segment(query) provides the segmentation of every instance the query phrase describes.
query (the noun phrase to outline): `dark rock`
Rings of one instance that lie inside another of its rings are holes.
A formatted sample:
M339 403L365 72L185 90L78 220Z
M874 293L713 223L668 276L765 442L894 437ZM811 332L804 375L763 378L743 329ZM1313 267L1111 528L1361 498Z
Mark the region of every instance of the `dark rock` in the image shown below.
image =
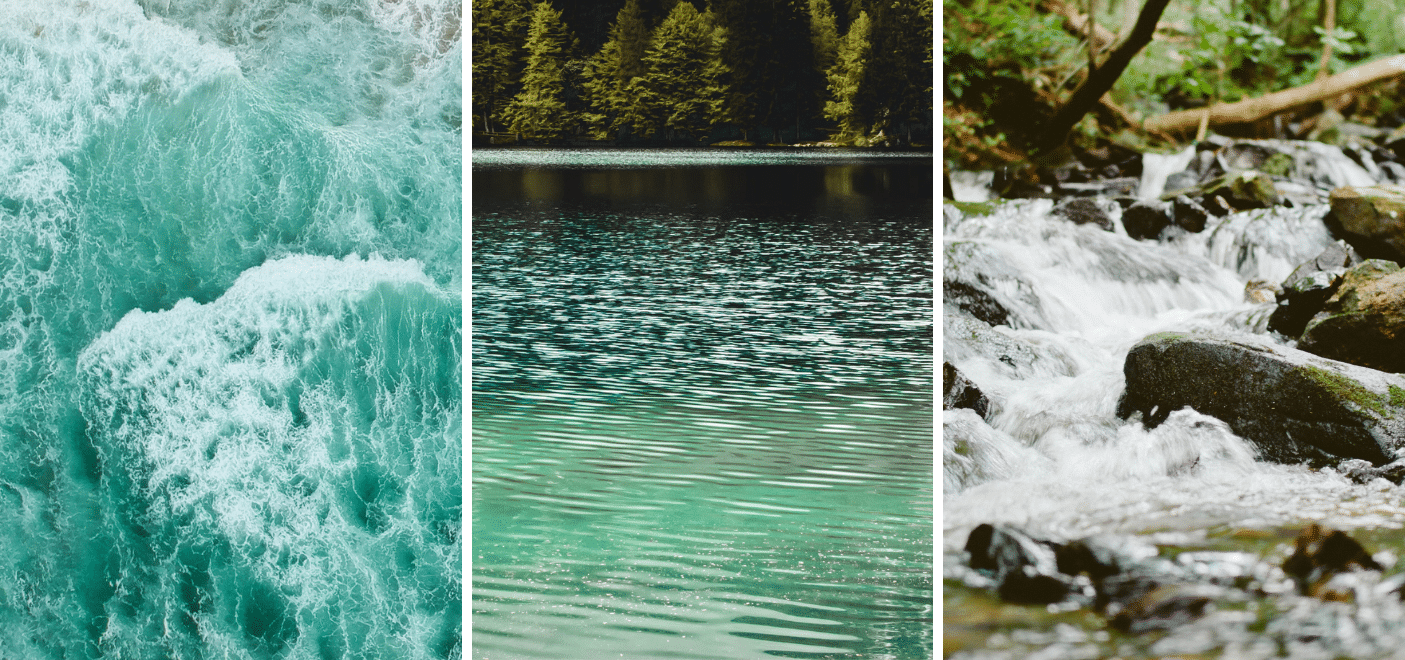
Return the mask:
M1082 540L1077 540L1055 548L1056 566L1060 572L1069 575L1086 574L1096 582L1120 572L1120 563L1115 553L1105 547Z
M982 524L975 528L969 536L964 549L970 554L969 565L975 569L994 572L1000 597L1008 602L1038 604L1059 602L1065 598L1073 588L1071 581L1058 575L1054 551L1051 545L1037 541L1018 531Z
M1047 326L1041 310L1039 297L1021 272L1008 263L1006 255L997 247L977 241L947 240L944 245L943 284L944 303L948 306L954 306L991 325L1007 325L1013 327L1034 328Z
M1193 233L1197 233L1205 230L1206 222L1210 214L1202 205L1185 195L1178 195L1172 202L1172 214L1173 220L1176 225Z
M1172 223L1162 205L1142 202L1132 205L1124 211L1122 218L1124 228L1130 237L1138 239L1156 239L1164 229Z
M952 305L975 318L993 326L1010 324L1010 312L990 295L971 285L960 281L944 280L942 294L944 304Z
M968 379L953 365L949 362L944 362L943 369L943 409L967 408L974 411L983 418L987 415L989 404L988 399L974 383Z
M1065 200L1055 205L1053 214L1063 217L1077 224L1095 224L1107 231L1113 231L1113 224L1106 214L1093 199L1074 198Z
M1327 221L1332 229L1340 234L1364 256L1399 261L1405 260L1405 187L1384 184L1376 186L1343 187L1332 190L1329 199L1332 211Z
M1322 305L1321 310L1307 323L1298 346L1302 350L1331 359L1394 373L1405 373L1405 317L1405 271L1393 262L1373 259L1357 265L1346 271L1336 289Z
M1320 597L1329 600L1339 600L1337 594L1326 591L1325 586L1332 576L1341 572L1358 569L1379 571L1383 568L1364 548L1360 543L1340 530L1325 531L1320 525L1312 523L1295 539L1295 550L1282 564L1283 571L1294 580L1303 594Z
M1335 465L1348 458L1359 458L1378 466L1395 460L1405 441L1405 378L1318 357L1304 352L1268 343L1176 333L1162 333L1147 337L1130 350L1124 368L1126 387L1116 411L1123 418L1139 412L1148 427L1158 426L1174 411L1186 407L1224 421L1238 435L1254 443L1265 459L1287 463L1305 462L1312 465Z
M1269 329L1293 338L1300 337L1308 321L1320 311L1325 303L1336 291L1346 268L1361 262L1361 257L1345 241L1338 241L1310 260L1301 264L1284 280L1281 291L1277 296L1278 306L1270 317L1268 325Z

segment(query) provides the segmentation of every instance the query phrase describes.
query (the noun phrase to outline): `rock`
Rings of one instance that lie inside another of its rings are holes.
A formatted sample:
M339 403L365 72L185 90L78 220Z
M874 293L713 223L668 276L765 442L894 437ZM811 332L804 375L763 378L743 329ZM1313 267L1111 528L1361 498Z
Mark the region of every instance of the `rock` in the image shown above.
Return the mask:
M1129 236L1136 239L1156 239L1164 229L1171 224L1171 220L1168 216L1164 205L1140 202L1127 207L1122 216L1122 221L1124 228Z
M1312 259L1299 265L1283 282L1281 291L1277 296L1278 306L1270 317L1268 325L1269 329L1294 338L1300 337L1308 321L1320 311L1325 303L1335 292L1347 267L1360 263L1362 258L1345 241L1338 241Z
M1077 224L1094 224L1107 231L1113 231L1113 224L1104 211L1094 200L1082 198L1065 199L1054 206L1052 213L1065 218Z
M1329 198L1332 212L1328 220L1330 226L1339 233L1364 256L1399 261L1405 260L1405 187L1384 184L1372 186L1343 187L1332 190Z
M1282 292L1282 288L1273 283L1263 280L1254 279L1247 282L1245 288L1245 302L1254 303L1266 303L1275 301Z
M1344 273L1335 291L1323 304L1321 310L1306 325L1298 345L1299 349L1331 359L1394 373L1405 373L1405 271L1393 262L1372 259L1357 265Z
M1279 462L1335 465L1348 458L1359 458L1378 466L1396 460L1405 442L1405 378L1322 358L1300 351L1257 340L1164 333L1148 336L1130 350L1124 366L1126 388L1116 409L1122 419L1139 412L1148 428L1161 424L1173 411L1187 407L1226 422L1235 433L1253 443L1265 459Z
M1295 550L1282 564L1283 571L1294 580L1303 594L1320 597L1326 600L1341 600L1340 594L1325 591L1325 586L1336 573L1357 569L1381 571L1382 567L1364 548L1361 544L1340 530L1327 531L1314 522L1306 528L1295 540Z
M1071 581L1058 573L1053 545L1037 541L1016 530L983 524L976 527L969 536L964 549L969 553L970 568L994 572L998 585L998 593L1003 600L1015 603L1044 604L1062 601L1073 588Z
M964 282L944 279L942 294L944 304L951 305L979 320L993 326L1010 324L1010 312L990 295L979 289Z
M1202 205L1185 195L1177 195L1172 202L1172 216L1175 224L1193 233L1204 231L1210 213Z
M1282 200L1271 177L1260 172L1249 170L1224 175L1211 180L1202 187L1204 203L1208 205L1216 197L1223 199L1234 211L1261 208L1267 208L1281 204Z
M1366 484L1378 479L1383 479L1398 484L1405 483L1405 459L1400 459L1382 466L1377 467L1364 460L1356 459L1350 459L1341 463L1337 469L1350 479L1359 484Z
M1155 587L1127 605L1110 618L1109 625L1113 628L1125 633L1138 633L1156 630L1166 630L1187 623L1203 616L1212 602L1211 594L1218 592L1189 585L1172 584Z
M975 384L968 379L953 365L949 362L944 362L943 369L943 409L967 408L974 411L983 418L988 414L989 402L987 398Z
M1020 271L1009 264L1005 255L998 247L981 241L947 240L944 246L943 283L944 302L946 306L953 306L991 325L1007 325L1012 327L1035 328L1048 326L1033 286Z

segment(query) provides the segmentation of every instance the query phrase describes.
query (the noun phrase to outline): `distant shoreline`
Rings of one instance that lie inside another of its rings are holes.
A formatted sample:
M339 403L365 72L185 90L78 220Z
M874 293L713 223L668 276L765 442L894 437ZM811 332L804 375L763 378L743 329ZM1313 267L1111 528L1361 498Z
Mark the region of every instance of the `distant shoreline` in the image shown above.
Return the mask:
M764 143L741 141L726 141L711 143L655 143L644 141L619 142L611 140L590 140L582 139L547 141L535 141L529 140L505 142L500 138L476 133L471 140L472 149L506 150L540 148L575 150L614 149L664 150L679 149L736 149L759 150L792 150L796 149L850 151L932 153L931 145L855 146L831 141L810 141L794 143Z

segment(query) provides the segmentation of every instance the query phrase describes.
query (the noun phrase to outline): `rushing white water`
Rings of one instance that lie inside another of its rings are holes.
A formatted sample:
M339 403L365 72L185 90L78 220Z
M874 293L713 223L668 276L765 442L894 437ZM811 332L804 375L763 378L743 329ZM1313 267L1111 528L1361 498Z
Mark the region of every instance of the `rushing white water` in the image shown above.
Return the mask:
M1048 200L1006 201L988 216L965 217L951 205L945 214L944 278L980 289L1010 312L1008 322L994 327L948 309L944 321L943 355L985 392L991 403L987 421L968 411L946 411L944 418L944 544L948 556L959 551L970 529L979 523L1012 524L1044 538L1075 538L1098 533L1136 533L1170 530L1196 534L1221 526L1260 527L1315 520L1342 527L1399 526L1405 519L1401 488L1384 484L1356 485L1334 472L1256 461L1254 449L1222 422L1187 409L1152 431L1114 414L1124 384L1123 365L1128 350L1145 335L1162 331L1207 331L1272 340L1264 327L1273 302L1251 302L1245 288L1255 281L1277 283L1333 241L1321 221L1326 205L1237 213L1210 224L1204 232L1141 242L1091 225L1075 225L1051 214ZM1311 154L1343 161L1326 163L1351 181L1359 168L1335 151Z

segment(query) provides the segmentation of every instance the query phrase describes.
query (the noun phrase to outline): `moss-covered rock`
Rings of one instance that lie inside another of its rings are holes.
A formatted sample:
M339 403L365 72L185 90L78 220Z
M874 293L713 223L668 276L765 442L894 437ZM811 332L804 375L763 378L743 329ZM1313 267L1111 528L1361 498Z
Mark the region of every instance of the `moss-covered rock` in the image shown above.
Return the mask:
M1346 459L1362 459L1379 466L1397 459L1405 443L1405 390L1405 378L1318 357L1298 350L1250 340L1160 332L1141 341L1129 353L1124 366L1127 387L1118 405L1118 414L1124 418L1139 412L1148 426L1160 425L1172 411L1187 407L1225 421L1236 434L1254 443L1264 458L1278 462L1335 465Z
M1405 271L1393 262L1373 259L1353 267L1343 275L1341 284L1306 326L1299 344L1300 349L1323 357L1395 373L1405 372Z
M1328 222L1345 237L1347 241L1365 256L1400 261L1405 260L1405 187L1384 184L1375 186L1343 187L1332 190L1329 199L1332 210Z

